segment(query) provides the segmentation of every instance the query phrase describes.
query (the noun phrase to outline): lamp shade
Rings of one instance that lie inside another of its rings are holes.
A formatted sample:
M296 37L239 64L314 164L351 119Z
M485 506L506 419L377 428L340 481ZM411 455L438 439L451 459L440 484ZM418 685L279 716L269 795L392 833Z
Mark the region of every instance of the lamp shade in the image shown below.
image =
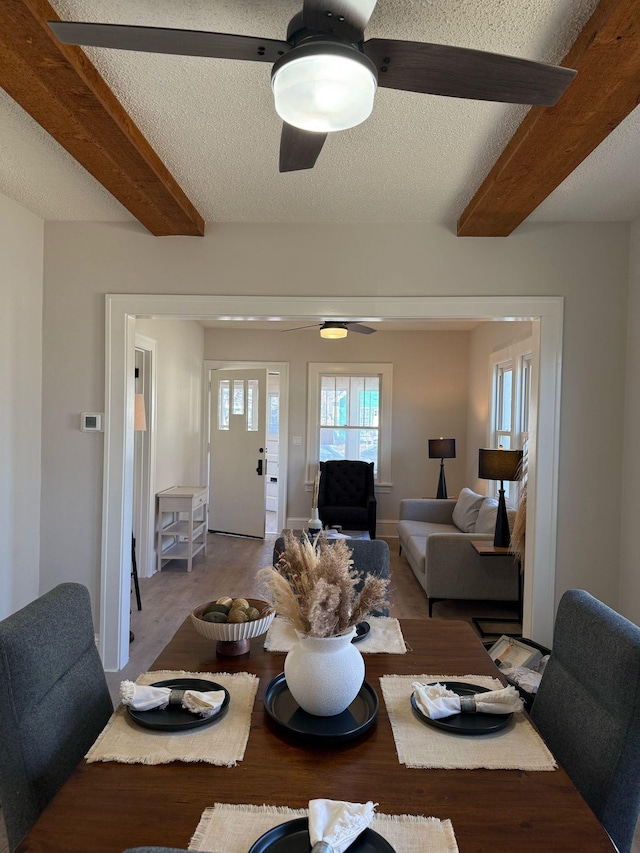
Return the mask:
M145 411L144 398L143 394L135 394L134 401L134 431L146 431L146 415Z
M274 64L272 72L272 85L276 112L287 124L312 132L326 132L342 130L355 126L368 118L371 113L377 86L377 68L368 57L356 49L339 43L325 42L315 42L298 46L284 55Z
M455 458L456 454L455 439L448 439L441 438L437 439L428 439L428 450L429 458Z
M523 454L522 450L488 449L479 449L479 456L478 477L482 479L514 481L520 479L522 460Z

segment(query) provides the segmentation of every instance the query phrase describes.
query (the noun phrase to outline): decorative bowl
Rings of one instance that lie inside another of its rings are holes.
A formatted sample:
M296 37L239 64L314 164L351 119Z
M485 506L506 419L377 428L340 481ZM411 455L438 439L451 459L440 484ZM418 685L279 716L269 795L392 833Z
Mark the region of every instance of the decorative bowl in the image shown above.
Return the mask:
M250 639L266 633L275 617L275 613L266 601L248 598L249 605L256 608L261 614L260 618L249 622L239 623L223 623L207 622L201 618L203 613L209 605L215 603L214 601L204 603L195 608L191 614L191 620L197 632L205 638L217 641L217 654L232 656L248 653L250 646Z

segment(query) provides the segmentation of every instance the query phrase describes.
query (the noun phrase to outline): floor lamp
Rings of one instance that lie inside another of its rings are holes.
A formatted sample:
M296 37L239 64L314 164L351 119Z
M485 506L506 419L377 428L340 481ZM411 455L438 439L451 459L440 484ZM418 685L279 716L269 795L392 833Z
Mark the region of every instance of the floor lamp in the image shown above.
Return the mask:
M440 499L447 499L447 493L444 469L444 458L456 458L455 439L446 439L442 438L428 440L428 450L429 458L440 458L440 473L436 498Z
M520 480L523 454L522 450L488 449L479 449L478 478L500 481L499 497L494 538L494 547L509 548L511 538L504 494L504 481L515 481Z

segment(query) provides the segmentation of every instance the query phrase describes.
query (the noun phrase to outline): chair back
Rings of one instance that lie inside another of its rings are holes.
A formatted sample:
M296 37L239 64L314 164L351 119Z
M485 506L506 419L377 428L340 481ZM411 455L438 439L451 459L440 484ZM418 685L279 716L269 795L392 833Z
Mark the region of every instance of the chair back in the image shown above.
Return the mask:
M357 594L361 591L366 574L372 574L385 579L389 578L390 570L390 553L388 544L383 540L364 540L355 539L346 541L352 552L353 568L362 575L355 588ZM284 537L279 537L274 544L273 565L277 563L285 547ZM372 615L389 616L388 607L378 611L373 611Z
M373 494L374 476L374 463L354 460L331 460L320 464L321 475L319 487L318 500L319 507L326 505L355 506L365 506L369 497Z
M0 622L0 797L10 850L14 850L46 805L84 756L106 723L113 710L105 675L96 646L88 590L78 583L64 583Z
M550 748L607 831L621 853L629 853L640 808L640 628L582 590L569 590L562 597L557 611L552 652L531 710L532 719Z

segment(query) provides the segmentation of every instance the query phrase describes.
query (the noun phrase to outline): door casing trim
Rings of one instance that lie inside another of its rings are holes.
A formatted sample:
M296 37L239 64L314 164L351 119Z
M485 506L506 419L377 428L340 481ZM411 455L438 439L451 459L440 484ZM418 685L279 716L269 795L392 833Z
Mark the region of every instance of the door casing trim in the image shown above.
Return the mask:
M456 319L531 321L537 370L532 377L532 421L536 426L530 436L526 559L527 571L524 577L524 634L550 645L555 609L558 473L564 299L560 297L510 296L435 297L211 296L127 294L105 294L105 419L99 647L105 669L114 672L125 666L129 656L130 534L132 511L135 317L168 319L324 321L328 319L367 322L379 320Z

